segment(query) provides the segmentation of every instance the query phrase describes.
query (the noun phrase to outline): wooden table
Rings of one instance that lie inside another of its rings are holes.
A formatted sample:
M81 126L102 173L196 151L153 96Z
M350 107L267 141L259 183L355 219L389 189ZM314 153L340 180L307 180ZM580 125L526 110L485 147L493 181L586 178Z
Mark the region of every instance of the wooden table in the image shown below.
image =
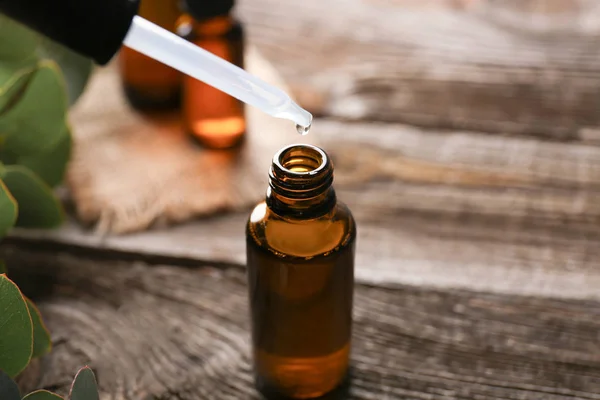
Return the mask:
M600 23L595 2L545 1L473 1L343 0L288 2L273 0L242 0L238 11L247 22L250 40L276 67L297 97L319 115L314 128L335 159L337 192L355 213L359 226L353 363L350 399L600 399L600 154L599 141L600 47L596 46ZM89 363L98 374L102 400L156 399L256 399L251 380L244 260L244 211L219 215L169 228L123 236L98 237L71 220L58 232L17 232L2 244L1 257L20 267L11 272L27 293L34 293L55 340L53 353L31 367L22 384L65 392L77 367Z

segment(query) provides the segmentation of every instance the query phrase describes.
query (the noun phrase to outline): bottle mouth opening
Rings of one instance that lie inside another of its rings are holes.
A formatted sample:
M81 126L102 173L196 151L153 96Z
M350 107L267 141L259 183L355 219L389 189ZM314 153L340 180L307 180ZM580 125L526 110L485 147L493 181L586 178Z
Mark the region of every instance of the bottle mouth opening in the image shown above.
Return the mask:
M275 156L269 174L269 180L272 190L282 195L292 198L308 198L316 196L325 191L330 187L333 181L333 167L331 161L325 152L321 149L315 146L306 144L295 144L282 148Z
M315 146L302 144L300 145L292 145L282 149L274 158L274 164L283 172L290 175L303 176L311 176L317 174L326 168L328 164L328 158L324 151Z

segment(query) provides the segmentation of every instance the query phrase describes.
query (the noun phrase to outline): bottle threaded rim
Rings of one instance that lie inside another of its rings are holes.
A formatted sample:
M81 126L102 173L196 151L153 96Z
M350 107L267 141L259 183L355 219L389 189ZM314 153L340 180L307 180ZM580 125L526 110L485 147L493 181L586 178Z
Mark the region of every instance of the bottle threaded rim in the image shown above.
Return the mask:
M314 197L326 191L333 184L333 166L331 160L324 150L316 146L307 144L293 144L283 148L275 154L269 174L269 183L272 190L278 194L289 198L304 199Z

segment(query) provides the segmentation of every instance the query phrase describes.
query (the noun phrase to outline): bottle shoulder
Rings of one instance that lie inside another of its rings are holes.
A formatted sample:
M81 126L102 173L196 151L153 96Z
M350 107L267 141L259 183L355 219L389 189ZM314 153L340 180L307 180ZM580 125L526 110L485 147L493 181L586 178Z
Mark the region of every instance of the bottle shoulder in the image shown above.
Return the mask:
M356 224L351 212L344 203L338 202L331 212L318 218L306 219L289 218L279 215L269 208L263 201L255 207L251 214L247 224L247 240L249 245L258 247L282 257L293 257L308 258L333 253L353 244L356 237Z

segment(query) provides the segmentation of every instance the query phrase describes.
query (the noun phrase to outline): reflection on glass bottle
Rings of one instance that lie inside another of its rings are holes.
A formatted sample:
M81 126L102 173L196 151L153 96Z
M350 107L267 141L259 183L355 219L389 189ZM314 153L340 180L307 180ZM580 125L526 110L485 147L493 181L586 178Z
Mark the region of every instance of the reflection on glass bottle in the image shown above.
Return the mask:
M348 372L351 335L356 227L350 211L344 204L337 202L333 186L333 166L326 153L317 147L306 145L292 145L283 149L274 157L266 199L253 210L247 225L247 256L255 377L258 388L267 396L302 399L319 397L339 387Z
M181 73L155 60L127 47L123 47L119 55L119 62L121 77L125 94L130 103L136 108L143 110L162 110L175 109L180 105L181 91ZM142 0L140 4L139 15L170 31L174 31L177 20L181 14L179 7L179 0Z
M187 131L204 146L210 148L232 148L241 142L246 130L246 124L243 103L213 87L191 77L185 75L183 87L183 103L184 121ZM242 68L244 51L242 26L230 14L234 4L233 0L215 0L211 1L191 0L184 0L183 5L187 14L181 17L177 25L177 32L180 36L206 50Z

